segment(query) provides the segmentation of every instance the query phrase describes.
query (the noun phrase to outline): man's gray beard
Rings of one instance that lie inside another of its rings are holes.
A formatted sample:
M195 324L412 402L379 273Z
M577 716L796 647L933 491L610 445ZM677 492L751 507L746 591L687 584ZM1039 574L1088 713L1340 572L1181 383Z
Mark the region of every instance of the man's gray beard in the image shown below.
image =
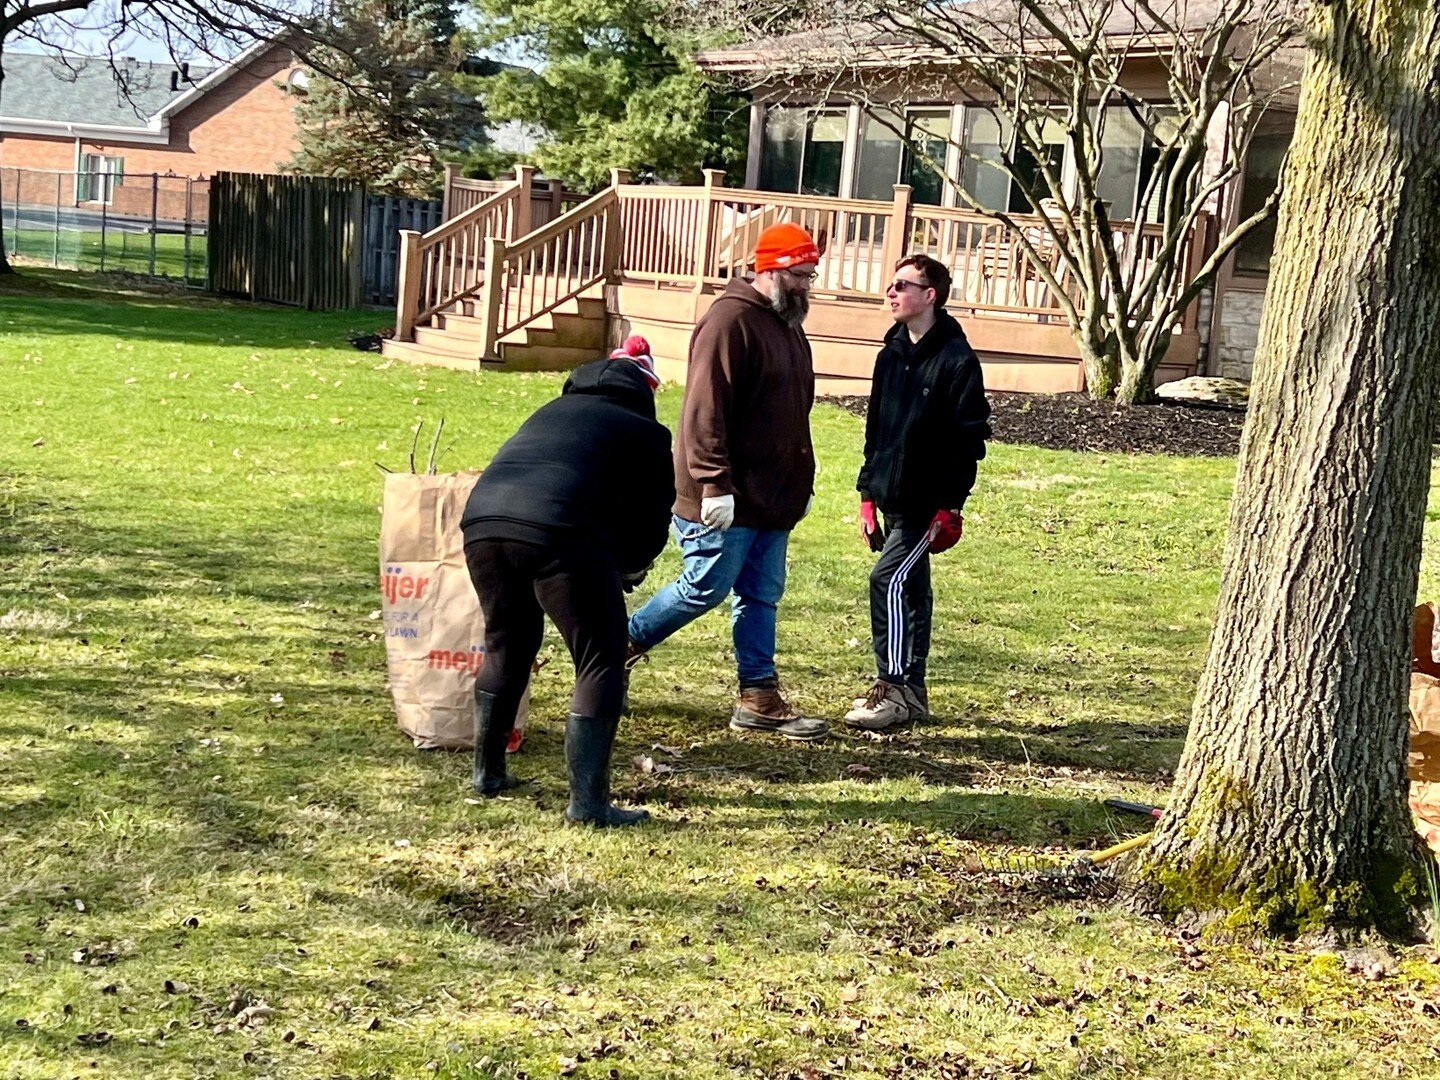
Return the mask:
M809 312L809 296L807 291L790 291L778 280L774 280L767 295L772 309L791 327L800 328Z

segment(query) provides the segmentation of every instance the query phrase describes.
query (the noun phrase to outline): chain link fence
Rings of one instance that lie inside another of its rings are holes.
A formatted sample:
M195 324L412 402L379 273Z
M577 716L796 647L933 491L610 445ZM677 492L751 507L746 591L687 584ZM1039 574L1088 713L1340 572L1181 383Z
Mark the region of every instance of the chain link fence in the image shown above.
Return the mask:
M0 166L0 227L6 251L17 262L92 271L118 271L205 288L208 277L207 251L210 180L157 174L127 174L104 168L91 171L61 171Z

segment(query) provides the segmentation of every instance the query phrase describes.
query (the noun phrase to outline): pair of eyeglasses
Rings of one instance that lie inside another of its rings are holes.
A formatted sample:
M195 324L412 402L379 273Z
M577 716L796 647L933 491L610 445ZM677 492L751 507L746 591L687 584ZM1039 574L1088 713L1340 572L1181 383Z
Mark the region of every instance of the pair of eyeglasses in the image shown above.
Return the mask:
M784 272L797 280L805 282L811 282L818 276L816 271L799 272L786 268Z
M932 287L923 283L900 279L895 279L887 288L887 292L892 291L898 293L902 293L909 289L925 290Z

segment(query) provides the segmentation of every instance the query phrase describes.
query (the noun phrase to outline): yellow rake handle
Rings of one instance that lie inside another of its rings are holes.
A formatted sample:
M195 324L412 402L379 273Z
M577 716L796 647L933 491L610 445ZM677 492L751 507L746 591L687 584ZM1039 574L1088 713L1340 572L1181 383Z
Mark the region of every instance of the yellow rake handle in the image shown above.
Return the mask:
M1142 846L1154 836L1152 831L1131 838L1089 856L1089 861L1093 864L1101 864L1129 851Z

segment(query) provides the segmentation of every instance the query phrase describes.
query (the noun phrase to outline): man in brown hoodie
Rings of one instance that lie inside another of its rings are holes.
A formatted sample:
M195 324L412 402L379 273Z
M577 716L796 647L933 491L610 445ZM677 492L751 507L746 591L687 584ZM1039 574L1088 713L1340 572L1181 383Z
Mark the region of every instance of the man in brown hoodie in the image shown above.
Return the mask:
M808 511L816 472L808 418L815 394L811 348L801 328L820 252L808 232L786 222L764 230L756 243L753 280L733 279L695 328L674 457L677 494L672 524L684 557L683 573L631 616L629 664L732 594L732 631L741 693L729 725L736 730L768 732L799 740L821 739L829 730L824 721L801 716L782 696L775 669L776 609L784 590L789 533Z

